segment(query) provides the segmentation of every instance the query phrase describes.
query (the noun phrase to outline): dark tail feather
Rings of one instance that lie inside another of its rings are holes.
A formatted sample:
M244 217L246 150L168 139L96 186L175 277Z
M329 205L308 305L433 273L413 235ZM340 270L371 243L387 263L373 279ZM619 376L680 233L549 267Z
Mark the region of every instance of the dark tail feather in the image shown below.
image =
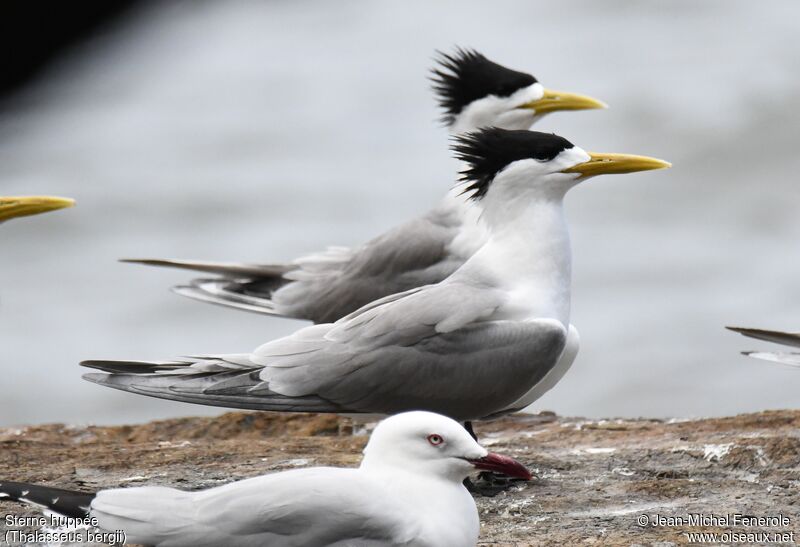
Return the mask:
M730 330L741 334L745 336L770 342L796 347L800 347L800 333L793 333L761 329L734 327L727 326L726 328Z
M147 374L91 373L83 375L83 379L100 385L133 393L164 399L213 406L251 410L297 412L348 412L348 410L334 403L315 396L289 397L272 392L262 387L254 391L255 386L262 383L258 377L258 372L243 371L234 371L225 373L202 373L194 375ZM113 366L100 362L84 362L82 365L103 370L112 370Z
M82 518L88 515L90 505L96 494L69 490L16 482L0 481L0 501L5 499L40 506L67 517Z
M126 258L118 260L121 262L160 267L166 267L211 273L232 277L277 278L295 268L295 266L286 264L255 264L184 260L162 259L130 259Z
M83 367L92 368L111 373L152 373L173 370L178 370L192 363L179 361L169 362L116 361L108 360L88 360L80 363Z

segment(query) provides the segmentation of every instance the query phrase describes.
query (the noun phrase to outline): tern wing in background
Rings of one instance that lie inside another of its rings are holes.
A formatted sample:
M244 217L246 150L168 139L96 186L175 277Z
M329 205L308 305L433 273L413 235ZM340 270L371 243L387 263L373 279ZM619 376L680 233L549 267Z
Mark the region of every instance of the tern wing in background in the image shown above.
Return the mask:
M784 345L795 347L800 347L800 333L749 328L733 327L725 327L728 329L748 337ZM758 359L775 362L792 366L800 366L800 353L751 351L747 351L742 354Z
M85 379L110 387L157 397L220 406L268 410L385 413L391 414L412 409L432 410L461 420L482 418L506 409L553 369L565 344L566 330L555 320L514 321L489 319L505 295L498 291L451 282L394 295L366 307L334 324L313 325L262 346L250 355L212 357L157 364L122 364L111 361L90 361L83 364L108 374L86 374ZM119 372L121 366L129 367L130 372Z
M385 296L443 280L462 264L465 258L451 252L450 245L458 230L459 222L456 215L437 209L424 216L399 226L354 249L335 247L323 252L298 259L287 265L258 265L186 261L182 260L130 259L124 261L149 265L166 266L219 274L217 278L194 279L189 284L173 288L177 293L198 300L253 312L311 320L317 323L333 322L367 304Z
M795 347L800 347L800 333L794 333L770 330L750 328L732 327L729 326L725 328L741 334L745 336L753 338Z

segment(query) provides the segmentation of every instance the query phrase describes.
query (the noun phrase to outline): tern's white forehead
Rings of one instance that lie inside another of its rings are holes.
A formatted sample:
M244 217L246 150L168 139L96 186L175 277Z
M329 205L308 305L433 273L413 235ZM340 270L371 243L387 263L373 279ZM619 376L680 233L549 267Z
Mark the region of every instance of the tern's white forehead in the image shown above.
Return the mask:
M479 128L492 126L507 129L528 129L534 122L537 114L533 110L519 108L525 104L540 99L544 94L544 87L537 82L529 86L519 89L510 95L504 97L489 95L476 100L465 107L455 118L451 127L451 132L456 134L474 130Z
M578 178L579 174L561 173L564 169L589 161L590 157L588 152L578 146L574 146L561 151L553 159L545 161L529 158L512 162L499 172L495 178L503 185L519 183L524 186L531 186L530 182L537 180L531 177L543 177L557 173L559 178L568 181Z
M563 151L552 160L554 168L559 171L588 161L591 159L589 154L584 150L578 146L574 146Z
M537 82L529 86L518 90L507 98L510 103L520 105L543 98L544 92L544 87L539 83Z

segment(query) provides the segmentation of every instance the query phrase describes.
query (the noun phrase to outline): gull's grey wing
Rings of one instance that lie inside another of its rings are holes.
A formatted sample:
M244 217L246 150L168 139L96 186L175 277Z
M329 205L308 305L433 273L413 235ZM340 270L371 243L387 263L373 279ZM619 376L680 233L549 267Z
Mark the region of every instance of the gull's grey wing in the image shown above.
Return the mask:
M155 260L125 260L144 264L179 267L220 274L225 277L214 279L197 279L173 289L178 294L206 302L258 313L311 320L317 323L332 322L379 298L420 286L439 282L447 277L461 265L465 259L450 252L450 245L459 228L458 215L436 208L426 215L401 225L354 249L335 247L323 252L298 259L281 271L281 266L222 264L187 261ZM276 270L259 270L272 267Z
M160 487L142 487L101 491L92 504L92 513L105 529L125 529L128 541L152 545L235 546L267 545L271 546L378 545L410 545L418 533L418 524L403 516L409 512L376 484L366 479L354 469L310 468L257 477L198 492L187 492Z
M477 419L502 411L540 381L555 365L566 341L566 328L555 320L512 321L488 319L504 298L499 292L451 282L392 296L363 309L334 324L314 325L259 347L243 364L228 364L227 356L183 363L179 371L163 369L176 363L159 364L163 370L155 371L152 364L131 367L131 373L119 373L119 364L93 361L85 364L111 373L107 375L89 374L86 379L111 387L162 398L240 408L299 411L393 413L423 408L459 419Z
M732 327L729 326L725 328L741 334L745 336L770 342L796 347L800 347L800 333L795 333L771 330L750 328Z

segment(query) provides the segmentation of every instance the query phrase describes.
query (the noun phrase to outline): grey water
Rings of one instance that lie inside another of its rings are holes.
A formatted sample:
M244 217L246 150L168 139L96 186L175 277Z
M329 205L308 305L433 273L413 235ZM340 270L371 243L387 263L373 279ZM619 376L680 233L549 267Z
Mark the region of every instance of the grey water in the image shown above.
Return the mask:
M77 198L77 208L4 224L0 230L0 426L50 422L109 424L222 411L125 394L81 381L78 361L90 358L163 358L188 354L248 351L305 323L222 309L180 298L166 290L192 274L119 264L119 257L172 257L261 262L285 260L332 245L354 245L432 206L450 186L456 170L426 77L434 50L469 45L506 65L531 72L546 86L593 95L609 103L610 110L551 115L535 129L557 132L588 150L647 154L672 161L672 170L592 180L567 196L574 254L573 321L581 333L581 353L565 380L532 407L569 415L681 417L727 414L797 406L800 371L747 359L738 351L769 346L723 330L724 324L800 329L800 204L798 4L792 0L760 2L726 0L505 2L240 2L161 2L148 4L112 29L72 52L3 110L0 120L0 195L55 194Z

